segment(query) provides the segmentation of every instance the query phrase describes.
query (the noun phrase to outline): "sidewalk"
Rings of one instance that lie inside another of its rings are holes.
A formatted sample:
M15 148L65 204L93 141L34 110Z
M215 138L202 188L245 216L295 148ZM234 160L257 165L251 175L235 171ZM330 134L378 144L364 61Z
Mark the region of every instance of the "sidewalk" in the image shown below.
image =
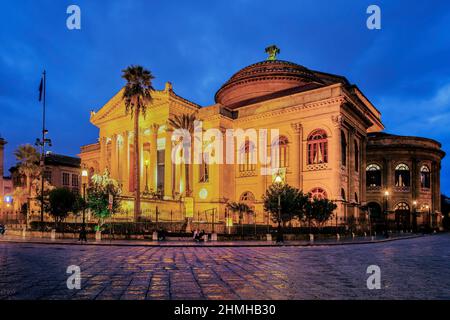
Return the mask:
M25 238L18 236L7 236L9 235L0 236L0 243L22 243L37 244L60 245L97 246L119 246L142 247L277 247L281 246L288 247L329 246L341 245L364 244L371 244L422 237L425 235L419 234L400 234L398 235L392 235L388 239L383 236L369 237L344 238L340 240L334 239L327 239L311 241L287 241L282 244L277 244L273 241L211 241L200 243L196 243L192 241L178 241L174 240L158 241L136 240L101 240L99 241L91 240L86 243L82 243L72 239L59 239L53 240L46 238Z

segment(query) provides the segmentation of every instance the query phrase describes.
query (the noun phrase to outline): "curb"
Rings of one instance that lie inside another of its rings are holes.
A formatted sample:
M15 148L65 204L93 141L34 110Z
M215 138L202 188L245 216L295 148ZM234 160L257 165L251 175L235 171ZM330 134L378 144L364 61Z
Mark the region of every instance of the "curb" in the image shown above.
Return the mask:
M82 246L97 246L114 247L112 246L121 247L152 247L165 248L163 247L172 248L203 248L226 247L318 247L331 246L354 245L362 245L382 243L387 242L425 237L427 235L412 235L414 236L409 236L394 238L389 238L370 241L348 241L325 243L320 243L278 244L271 243L267 244L212 244L156 244L124 243L109 243L89 242L85 243L73 242L44 241L36 240L30 240L0 239L0 243L32 244L57 245Z

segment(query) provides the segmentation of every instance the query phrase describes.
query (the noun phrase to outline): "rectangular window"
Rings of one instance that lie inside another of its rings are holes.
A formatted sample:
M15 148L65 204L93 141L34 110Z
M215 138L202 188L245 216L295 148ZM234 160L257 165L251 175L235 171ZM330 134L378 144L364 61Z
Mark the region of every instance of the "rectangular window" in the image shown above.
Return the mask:
M79 178L77 174L72 174L72 187L78 187L79 185Z
M63 186L69 186L70 184L70 174L68 173L62 173L62 182Z
M52 183L52 171L48 170L45 170L44 173L44 179L50 183L51 185Z

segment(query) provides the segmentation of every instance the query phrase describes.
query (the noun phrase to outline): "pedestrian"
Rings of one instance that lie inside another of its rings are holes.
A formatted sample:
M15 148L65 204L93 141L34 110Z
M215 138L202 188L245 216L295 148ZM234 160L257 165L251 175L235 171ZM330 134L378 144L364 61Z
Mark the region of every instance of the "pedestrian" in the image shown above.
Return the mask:
M197 229L195 229L193 233L193 239L194 241L198 241L199 230Z
M0 224L0 234L3 235L4 235L6 230L6 226L2 224Z

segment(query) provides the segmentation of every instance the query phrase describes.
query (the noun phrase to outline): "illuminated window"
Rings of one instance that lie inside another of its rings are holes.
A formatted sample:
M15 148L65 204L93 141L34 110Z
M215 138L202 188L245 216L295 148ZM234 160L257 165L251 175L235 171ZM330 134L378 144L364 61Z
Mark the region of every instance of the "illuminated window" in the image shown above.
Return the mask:
M428 189L430 188L430 169L426 165L422 166L420 170L420 174L421 188Z
M313 164L328 163L328 148L327 135L325 131L321 129L316 129L309 135L308 140L307 148L308 156L308 164Z
M400 187L409 187L410 185L410 171L409 167L405 164L401 163L402 164L397 165L395 169L395 186Z
M327 197L327 195L326 191L321 188L317 188L319 187L312 189L309 193L311 194L311 198L324 199L328 198Z
M288 141L287 137L283 136L280 136L279 139L279 146L278 144L279 152L279 166L280 168L284 168L288 167Z
M410 209L410 208L408 204L404 202L401 202L397 204L395 208L395 211L409 211Z
M252 172L256 170L256 149L254 145L254 144L247 140L243 145L240 150L239 157L240 157L239 166L239 171L242 172Z
M381 168L379 165L375 164L369 164L366 168L366 185L369 187L380 187L381 185Z

